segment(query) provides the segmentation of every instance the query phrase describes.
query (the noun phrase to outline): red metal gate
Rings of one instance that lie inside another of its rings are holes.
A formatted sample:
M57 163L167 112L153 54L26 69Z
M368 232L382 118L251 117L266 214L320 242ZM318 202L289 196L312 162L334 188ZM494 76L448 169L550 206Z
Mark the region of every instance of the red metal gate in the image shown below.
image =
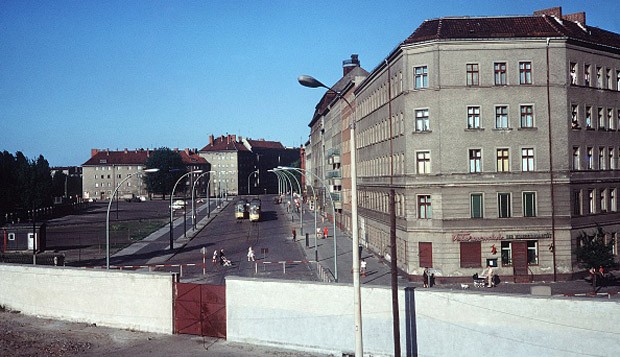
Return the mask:
M513 274L515 283L526 283L531 282L528 275L528 253L527 242L523 241L513 241L511 245L512 251Z
M175 283L174 310L174 332L178 334L187 334L222 338L226 338L226 315L225 286L221 285L212 285L185 283Z

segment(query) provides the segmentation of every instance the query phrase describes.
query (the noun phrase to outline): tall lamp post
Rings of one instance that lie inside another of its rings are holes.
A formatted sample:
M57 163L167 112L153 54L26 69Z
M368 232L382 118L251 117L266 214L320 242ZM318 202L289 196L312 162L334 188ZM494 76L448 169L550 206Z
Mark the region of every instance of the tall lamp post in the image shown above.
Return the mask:
M196 212L194 203L195 199L195 191L196 183L197 185L199 179L205 175L210 173L214 173L215 171L211 170L213 171L206 171L199 175L194 181L192 185L192 196L191 194L192 200L192 226L194 230L196 226ZM207 191L208 193L208 188L209 184L207 184Z
M336 221L335 204L330 192L329 196L332 207L332 212L334 219L333 223L334 245L334 276L335 282L338 282L337 250L337 246L336 242L337 238L336 225ZM303 174L310 174L318 180L322 184L326 191L328 191L328 188L324 180L320 179L317 175L307 170L299 168L289 167L280 167L284 170L289 170L296 171ZM315 214L315 232L316 230L316 210L317 212L316 205L314 210ZM315 252L316 250L316 238L315 240ZM314 195L314 190L312 185L310 186L313 190ZM315 195L315 203L316 201L316 193ZM318 255L317 260L318 262Z
M198 174L202 173L202 170L194 170L188 172L184 174L178 179L173 187L173 189L170 196L170 216L169 225L170 227L169 232L170 230L169 236L170 250L174 249L173 248L173 205L174 193L179 182L185 177L192 174Z
M361 311L361 297L360 276L359 271L360 267L358 221L357 198L356 152L355 135L355 116L350 122L350 140L351 162L351 193L352 235L353 276L354 298L355 332L355 356L363 356L362 324ZM298 82L305 87L316 88L322 87L336 94L336 96L344 100L354 114L355 109L346 98L332 88L327 86L311 76L305 75L298 76Z
M249 196L251 194L250 189L250 177L253 175L257 175L259 174L259 170L256 170L254 171L249 174L247 179L248 183L248 188L247 195Z
M281 167L277 168L273 170L282 170L282 172L286 177L287 172L295 181L297 185L299 191L300 205L300 216L299 214L300 220L300 235L304 236L303 235L303 204L302 189L298 179L296 178L294 174L288 171Z
M114 197L117 193L122 184L135 175L141 173L139 172L135 172L130 174L117 185L113 193L110 197L107 209L106 218L106 269L109 270L110 268L110 210ZM147 169L140 172L146 173L154 173L160 170L157 168L150 168L152 169Z

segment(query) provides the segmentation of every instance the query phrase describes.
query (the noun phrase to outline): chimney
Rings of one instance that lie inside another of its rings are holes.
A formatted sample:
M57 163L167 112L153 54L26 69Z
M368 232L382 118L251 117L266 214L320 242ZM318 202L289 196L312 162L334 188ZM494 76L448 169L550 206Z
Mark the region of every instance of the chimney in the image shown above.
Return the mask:
M91 149L91 158L98 154L99 150L95 148Z
M236 142L236 135L231 135L231 138L233 142Z
M584 12L579 12L577 13L576 13L564 15L563 16L562 18L569 21L578 22L585 26L586 22L586 13Z
M209 145L213 146L214 142L214 137L211 133L211 135L209 135Z
M351 59L345 60L343 62L343 77L345 76L355 68L360 66L360 63L358 58L358 54L351 54Z
M185 148L184 150L187 155L190 156L191 154L191 152L189 148Z
M126 154L128 154L128 150L126 147L124 150L125 155Z
M543 16L541 15L554 16L558 18L558 19L562 19L562 8L560 7L554 7L552 8L544 9L533 12L534 16Z
M147 157L150 157L150 151L148 147L146 150Z

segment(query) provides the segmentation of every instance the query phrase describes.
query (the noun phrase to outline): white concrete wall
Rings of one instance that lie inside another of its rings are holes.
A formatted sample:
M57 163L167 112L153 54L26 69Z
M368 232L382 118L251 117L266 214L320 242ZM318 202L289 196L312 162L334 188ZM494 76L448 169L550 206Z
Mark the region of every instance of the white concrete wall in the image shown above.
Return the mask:
M484 294L473 291L453 291L429 289L415 289L415 298L418 353L422 356L476 356L490 354L497 356L578 356L585 355L608 356L617 355L620 350L620 304L618 300L510 295ZM228 277L226 281L227 289L227 340L254 344L284 346L300 350L334 353L350 352L354 351L353 288L347 285L248 279ZM391 295L390 289L382 287L362 287L363 342L365 355L380 356L393 354ZM405 305L404 291L400 291L401 352L406 354Z
M26 314L63 320L88 323L117 328L171 334L173 330L173 280L170 274L126 272L55 267L8 265L0 265L0 305L13 310L18 310Z

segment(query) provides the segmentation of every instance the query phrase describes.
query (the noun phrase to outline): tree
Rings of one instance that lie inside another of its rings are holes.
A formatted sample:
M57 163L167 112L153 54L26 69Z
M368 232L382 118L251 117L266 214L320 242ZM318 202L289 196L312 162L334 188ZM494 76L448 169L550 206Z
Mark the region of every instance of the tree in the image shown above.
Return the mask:
M613 248L614 240L610 237L606 243L606 237L610 236L609 234L603 231L602 227L598 226L596 232L591 235L587 234L584 230L577 239L578 246L575 251L576 257L580 267L587 269L594 266L596 268L600 266L608 267L615 264L612 248Z
M172 150L166 147L162 147L153 151L151 155L147 159L145 165L147 169L156 168L160 170L142 177L146 184L148 192L158 194L162 194L164 200L167 193L171 192L176 182L182 175L186 173L186 167L179 153Z

